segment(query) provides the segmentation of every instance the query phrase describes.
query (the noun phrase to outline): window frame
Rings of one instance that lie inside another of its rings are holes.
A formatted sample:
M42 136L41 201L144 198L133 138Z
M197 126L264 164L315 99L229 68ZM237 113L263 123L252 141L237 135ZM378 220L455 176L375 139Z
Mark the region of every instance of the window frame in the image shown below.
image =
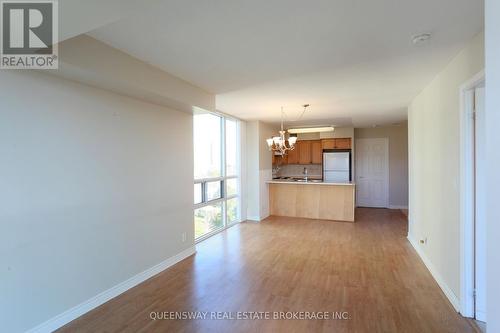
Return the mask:
M195 237L195 243L202 241L224 230L241 222L241 138L241 127L239 119L222 114L213 112L205 112L221 118L221 152L220 156L221 160L221 172L222 176L218 177L194 179L194 184L201 184L202 198L202 202L193 205L193 213L197 209L217 203L222 202L222 211L223 227L214 230L197 238ZM234 175L227 176L227 168L226 153L227 149L226 122L228 121L234 121L236 125L236 134L237 138L236 147L236 174ZM206 190L207 188L207 183L213 182L220 181L221 185L221 197L213 200L207 200ZM237 213L238 215L235 222L228 223L227 214L227 200L238 198L238 208ZM226 188L228 179L237 179L237 193L228 196Z

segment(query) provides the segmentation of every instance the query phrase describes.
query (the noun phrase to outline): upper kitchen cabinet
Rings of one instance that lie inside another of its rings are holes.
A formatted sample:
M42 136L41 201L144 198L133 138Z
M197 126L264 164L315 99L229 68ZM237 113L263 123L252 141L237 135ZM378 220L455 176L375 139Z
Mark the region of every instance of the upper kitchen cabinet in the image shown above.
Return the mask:
M280 155L276 155L275 152L272 152L272 164L275 165L282 165L287 164L288 159L288 155L283 155L285 156Z
M322 142L322 149L351 149L351 138L337 138L335 139L325 139L321 140Z
M334 149L335 143L335 139L323 139L322 142L322 149Z
M320 140L314 140L316 141L311 141L311 163L314 164L322 164L322 144Z
M337 138L339 139L335 139L335 148L333 149L351 149L351 138Z
M304 165L311 164L322 164L323 153L323 149L334 149L335 146L342 147L346 146L345 144L331 145L332 148L324 148L324 140L302 140L296 142L295 149L287 151L286 155L282 157L283 156L273 154L273 165L296 164ZM350 141L350 139L346 139ZM343 149L345 148L338 148ZM349 145L350 148L350 142Z
M297 141L296 146L295 144L295 149L291 150L287 152L287 164L298 164L299 162L300 141Z
M297 144L299 159L299 164L311 164L312 159L311 152L311 141L298 141Z

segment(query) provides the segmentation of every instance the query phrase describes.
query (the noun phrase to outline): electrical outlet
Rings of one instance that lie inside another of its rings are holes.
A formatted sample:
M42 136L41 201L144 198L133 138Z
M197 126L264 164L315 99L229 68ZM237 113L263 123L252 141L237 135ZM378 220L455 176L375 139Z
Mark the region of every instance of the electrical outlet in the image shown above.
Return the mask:
M186 237L187 239L186 232L183 232L182 235L182 242L186 242Z

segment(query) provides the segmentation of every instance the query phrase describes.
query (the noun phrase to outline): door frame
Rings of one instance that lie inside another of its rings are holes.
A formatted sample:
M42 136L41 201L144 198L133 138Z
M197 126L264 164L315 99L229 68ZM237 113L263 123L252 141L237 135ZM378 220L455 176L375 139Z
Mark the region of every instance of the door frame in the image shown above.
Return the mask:
M380 137L378 138L363 138L355 139L355 146L357 146L359 141L380 140L384 140L384 146L386 154L385 163L385 168L384 172L385 176L385 182L384 186L385 190L385 203L383 208L389 208L389 152L390 154L389 147L389 139L386 137ZM355 176L354 181L356 182L360 171L356 169L360 167L359 166L358 159L359 149L356 148L355 159L356 163L355 164L356 171L355 169ZM358 207L358 201L357 195L358 191L356 191L356 207Z
M475 194L474 182L475 178L474 155L474 128L475 124L473 116L474 90L485 82L485 73L483 69L462 85L459 90L460 102L460 312L462 316L471 318L475 317L475 299L474 295L475 283Z

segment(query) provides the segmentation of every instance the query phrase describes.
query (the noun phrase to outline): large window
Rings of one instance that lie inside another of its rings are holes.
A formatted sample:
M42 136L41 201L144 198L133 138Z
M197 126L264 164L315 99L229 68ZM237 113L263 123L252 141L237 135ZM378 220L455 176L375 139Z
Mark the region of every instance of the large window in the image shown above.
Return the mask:
M239 175L240 145L239 136L240 138L239 121L210 113L198 113L193 116L194 148L194 211L195 239L200 240L229 226L240 221L240 179Z

